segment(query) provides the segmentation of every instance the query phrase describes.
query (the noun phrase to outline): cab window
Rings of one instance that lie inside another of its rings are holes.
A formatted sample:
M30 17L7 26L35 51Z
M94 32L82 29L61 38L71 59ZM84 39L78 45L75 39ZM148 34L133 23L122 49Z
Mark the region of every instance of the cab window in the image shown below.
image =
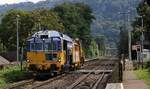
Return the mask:
M39 50L43 50L43 48L42 43L31 43L31 50L35 50L35 51Z

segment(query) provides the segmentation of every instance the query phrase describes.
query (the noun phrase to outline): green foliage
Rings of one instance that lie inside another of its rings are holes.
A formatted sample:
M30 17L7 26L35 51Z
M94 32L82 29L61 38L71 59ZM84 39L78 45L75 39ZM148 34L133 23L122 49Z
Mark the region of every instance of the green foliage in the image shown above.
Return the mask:
M36 9L32 11L31 10L32 17L35 23L35 28L33 29L38 30L40 30L44 28L50 29L57 30L61 32L65 31L64 30L64 27L62 23L60 23L60 19L58 15L56 15L58 14L49 9L45 8L38 8L40 9Z
M18 65L14 66L10 65L12 66L8 66L1 70L0 71L0 86L2 86L8 83L10 83L22 80L29 78L28 74L26 73L24 72L26 71L20 71L20 66Z
M147 85L149 85L150 88L150 74L147 69L138 69L140 70L136 70L135 72L139 79L144 80L145 81Z
M140 69L136 71L135 71L137 75L139 78L140 79L149 80L150 78L150 76L148 70L144 69L142 69L144 70Z
M92 39L90 27L93 20L94 19L95 19L93 15L92 16L92 11L90 7L89 6L82 3L64 3L52 8L54 9L41 8L30 11L25 11L21 9L13 9L8 11L5 15L2 20L2 22L0 25L0 37L1 41L7 49L7 50L11 51L16 50L16 31L17 27L16 22L17 22L16 17L17 15L21 16L19 18L19 39L20 47L24 46L26 43L27 38L36 31L42 30L44 28L55 30L66 33L67 34L73 38L79 38L82 42L85 52L86 53L88 54L90 46L91 45L95 47L95 43L90 43L93 42ZM95 56L93 52L92 55L94 55Z
M84 49L85 53L89 54L89 48L88 50L90 43L91 45L91 37L92 39L91 34L90 26L91 24L93 19L95 19L93 15L92 16L92 11L89 6L84 4L78 3L65 3L61 4L57 6L53 9L56 13L57 12L60 17L61 21L61 24L62 22L65 28L65 31L64 32L73 38L79 38L82 42Z
M105 43L106 37L105 36L101 36L99 35L95 37L94 38L98 46L98 49L102 51L105 51Z
M7 50L11 51L16 49L16 31L17 27L16 22L17 22L16 17L17 15L21 16L19 18L19 39L20 47L24 46L26 41L29 36L30 35L36 31L42 29L38 29L41 27L42 28L47 28L51 30L52 29L62 31L64 30L64 26L60 22L59 16L54 12L51 10L44 8L40 8L42 9L37 9L30 12L22 10L23 9L13 9L8 11L4 17L3 16L2 23L0 25L0 34L1 42L6 46Z
M31 27L32 28L34 24L31 18L30 13L29 13L26 11L19 9L13 9L9 11L8 11L2 20L2 23L0 25L0 37L3 44L10 50L14 50L14 49L16 46L16 16L19 15L20 15L19 22L19 36L21 40L20 41L20 45L23 45L25 41L28 36L28 35L31 31Z
M143 0L139 5L137 8L137 11L140 17L136 17L136 20L132 23L134 24L132 24L134 28L133 35L134 41L136 41L140 39L139 37L140 37L142 31L144 32L145 40L148 41L149 44L147 45L150 45L150 32L149 27L150 29L150 23L149 25L150 21L150 5L148 3L150 2L147 0ZM143 17L144 24L144 28L142 29L142 24L141 18L142 17ZM149 48L150 50L150 46L149 46L147 47L145 48Z
M127 30L123 30L121 27L120 32L120 38L119 36L120 39L118 45L119 55L123 54L127 55L128 53L128 31Z
M88 53L87 51L88 55L86 56L91 57L97 57L104 56L105 48L105 37L103 36L97 36L92 38L90 43Z
M54 11L56 11L60 17L61 21L63 24L65 28L65 33L66 33L74 38L78 37L79 38L83 40L85 40L83 39L90 36L90 23L91 25L93 18L94 20L94 16L90 14L93 12L91 11L90 7L84 4L76 3L75 4L71 3L64 3L60 5L59 5L54 8Z
M91 44L89 48L90 52L90 56L93 57L98 57L99 55L98 45L97 45L95 40L93 39L91 42Z
M40 8L42 7L51 8L61 4L65 2L82 3L84 3L90 6L93 11L93 13L92 13L96 18L96 19L91 26L91 32L93 36L101 34L102 36L102 34L106 35L110 43L111 42L117 42L119 37L118 36L119 33L117 24L121 22L123 22L124 18L123 20L124 16L122 15L118 15L118 12L125 12L129 9L133 11L131 17L134 17L136 15L136 11L135 9L139 3L140 2L144 0L46 0L36 3L26 2L18 4L8 5L7 4L7 8L5 5L0 6L0 13L5 13L5 11L6 11L13 8L19 8L24 9L30 11L34 9Z

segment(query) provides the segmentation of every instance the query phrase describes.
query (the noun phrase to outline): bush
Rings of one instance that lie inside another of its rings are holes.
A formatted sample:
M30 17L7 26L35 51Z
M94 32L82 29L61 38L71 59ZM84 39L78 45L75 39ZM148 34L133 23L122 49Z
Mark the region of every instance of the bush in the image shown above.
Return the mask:
M146 58L148 59L145 59L145 63L143 64L145 64L145 68L149 70L150 73L150 58Z
M31 77L28 75L29 74L25 72L27 71L21 71L20 69L20 65L17 65L13 66L11 65L4 68L5 69L0 70L0 86L2 86L6 84L15 82L26 79L29 79Z
M150 61L148 61L146 65L146 67L149 71L150 73Z
M150 86L150 74L147 69L138 69L140 70L136 70L135 73L139 79L144 80L147 85Z

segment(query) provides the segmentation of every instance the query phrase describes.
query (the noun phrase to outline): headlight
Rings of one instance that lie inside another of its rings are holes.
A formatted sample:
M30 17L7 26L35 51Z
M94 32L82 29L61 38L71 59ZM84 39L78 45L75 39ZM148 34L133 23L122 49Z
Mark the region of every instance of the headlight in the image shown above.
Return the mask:
M61 62L60 58L58 61L59 62Z
M27 62L30 62L29 58L28 60L27 58Z

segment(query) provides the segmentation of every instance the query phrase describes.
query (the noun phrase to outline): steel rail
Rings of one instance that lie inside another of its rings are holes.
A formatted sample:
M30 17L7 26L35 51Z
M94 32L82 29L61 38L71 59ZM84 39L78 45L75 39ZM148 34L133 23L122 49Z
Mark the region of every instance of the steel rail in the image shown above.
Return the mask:
M103 73L96 82L92 88L93 89L97 89L98 84L101 82L104 77L105 73L103 71Z
M68 87L66 88L69 89L73 89L75 87L86 78L92 73L92 71L88 73L89 74L84 75L78 79L78 80ZM95 70L99 68L99 66L93 69L94 70Z
M37 85L31 87L31 89L37 89L37 88L47 84L61 78L66 76L66 74L62 74L62 75L57 76L53 78L43 82Z
M13 89L24 85L30 83L34 82L34 79L30 79L30 80L23 81L11 84L3 88L6 89Z

